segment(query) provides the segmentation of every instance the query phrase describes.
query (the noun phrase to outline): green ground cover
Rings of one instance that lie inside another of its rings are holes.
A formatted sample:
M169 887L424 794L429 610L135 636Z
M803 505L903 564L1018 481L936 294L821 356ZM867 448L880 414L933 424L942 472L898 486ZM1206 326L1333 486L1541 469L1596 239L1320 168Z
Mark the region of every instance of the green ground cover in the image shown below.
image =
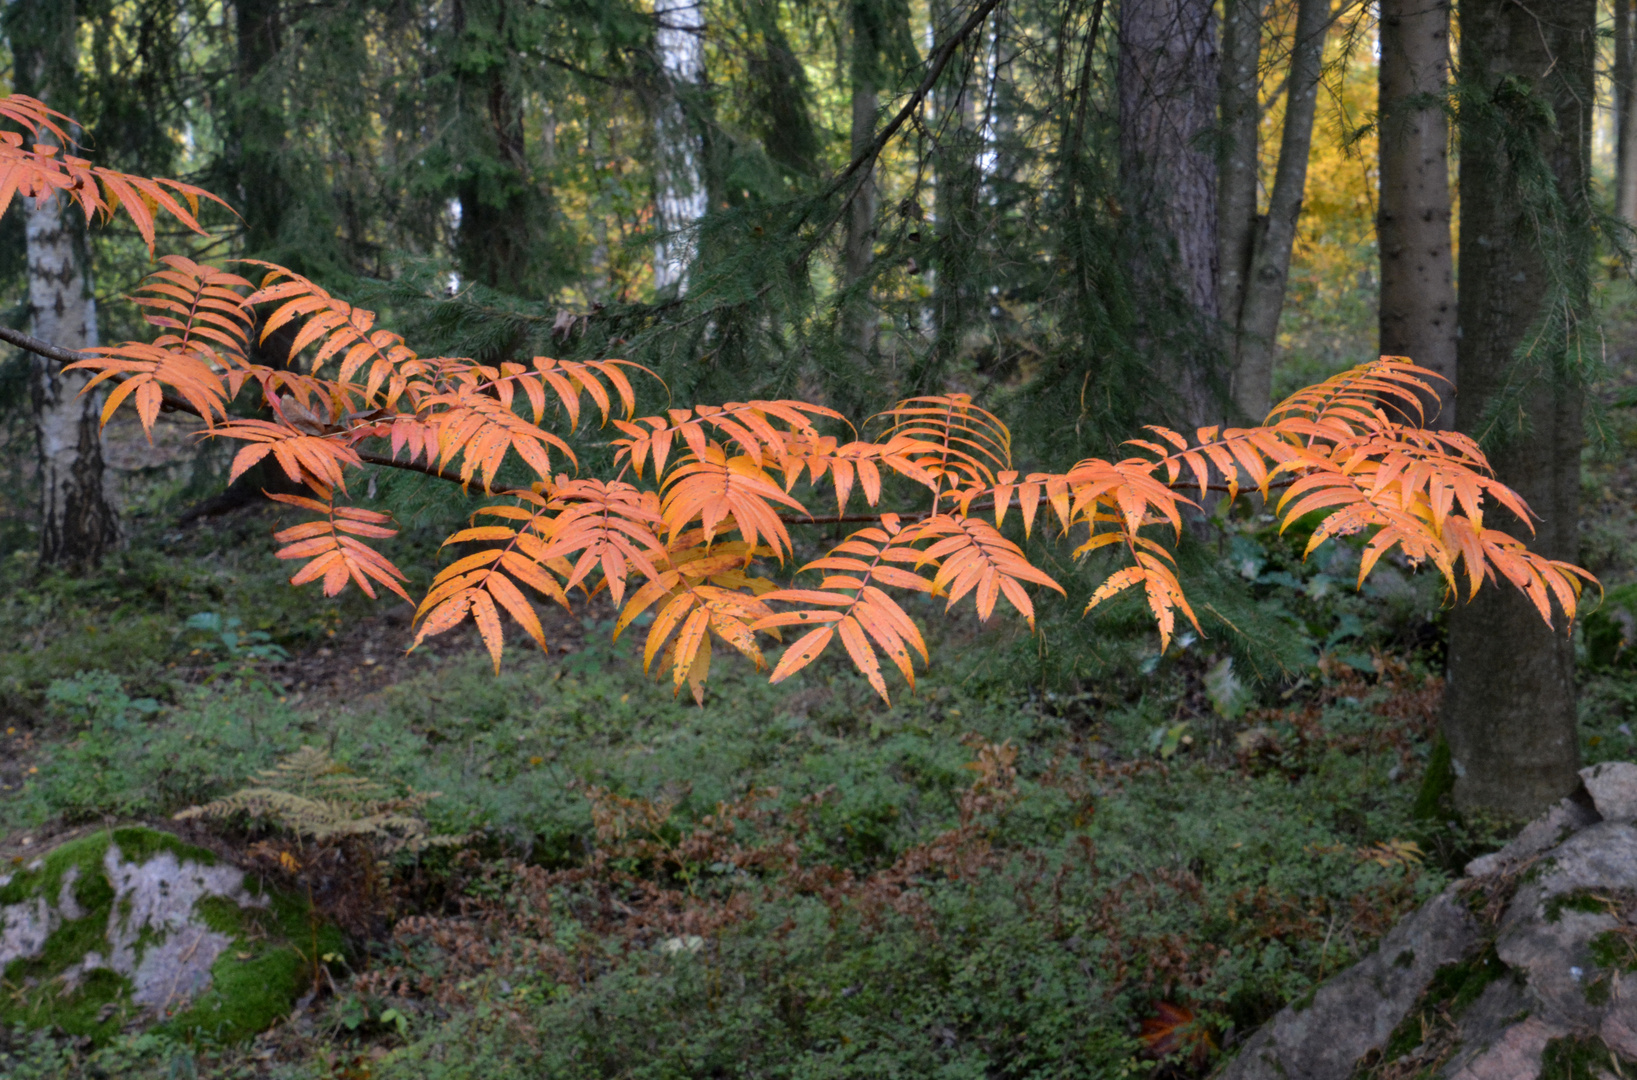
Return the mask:
M471 834L466 849L398 860L320 998L253 1043L220 1046L194 1036L127 1033L95 1049L43 1032L9 1034L7 1076L1106 1076L1204 1068L1217 1049L1352 960L1486 838L1412 814L1433 731L1436 595L1422 579L1389 572L1363 596L1352 591L1349 550L1306 563L1252 519L1234 524L1218 550L1193 553L1219 617L1268 624L1252 641L1216 628L1160 659L1139 610L1116 608L1093 625L1047 608L1042 640L914 610L934 638L934 661L914 694L900 687L890 708L838 664L771 687L746 667L721 671L703 710L643 677L629 643L610 644L594 616L565 653L514 652L498 677L477 650L416 654L376 681L327 659L369 609L289 592L266 553L268 521L253 515L181 537L162 560L130 555L98 583L39 577L13 558L5 657L25 727L7 737L26 750L0 796L0 826L14 844L78 821L156 819L231 790L304 743L398 789L440 792L425 811L436 831ZM1161 1003L1193 1018L1164 1046L1140 1033ZM249 855L269 835L246 827L221 838ZM100 650L76 642L87 625L101 626Z

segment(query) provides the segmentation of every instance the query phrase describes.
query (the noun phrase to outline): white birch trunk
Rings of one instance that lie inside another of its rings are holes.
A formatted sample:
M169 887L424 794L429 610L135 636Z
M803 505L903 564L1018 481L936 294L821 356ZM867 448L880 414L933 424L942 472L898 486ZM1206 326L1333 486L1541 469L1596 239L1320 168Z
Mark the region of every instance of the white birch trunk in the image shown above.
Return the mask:
M32 384L33 410L37 437L41 488L41 563L83 568L94 565L118 540L118 522L104 490L104 472L99 420L101 393L80 394L90 378L86 372L63 372L58 363L35 356ZM33 335L61 347L78 350L98 344L96 309L89 274L58 196L41 206L27 202L26 243L30 311Z
M655 0L656 44L669 89L654 115L656 150L655 176L657 224L660 236L655 246L654 281L656 292L686 292L687 270L694 246L689 231L704 216L708 205L702 169L703 143L683 112L680 93L703 82L704 66L702 0Z

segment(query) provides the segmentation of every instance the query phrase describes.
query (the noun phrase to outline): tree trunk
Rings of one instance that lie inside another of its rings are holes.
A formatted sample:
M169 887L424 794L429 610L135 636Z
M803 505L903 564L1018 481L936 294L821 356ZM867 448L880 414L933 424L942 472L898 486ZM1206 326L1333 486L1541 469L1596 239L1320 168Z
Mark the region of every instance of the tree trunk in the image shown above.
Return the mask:
M966 39L934 92L932 131L936 133L932 154L937 244L933 259L931 316L933 331L931 349L907 374L905 392L920 394L941 393L943 378L960 354L968 330L979 309L975 279L983 238L976 216L982 183L979 158L982 148L980 109L981 91L974 85L987 32L983 28ZM966 10L948 0L934 0L932 6L934 38L939 40L961 23Z
M667 85L654 114L656 214L660 237L655 246L654 283L656 292L684 294L693 244L686 232L704 216L709 206L702 168L704 146L684 110L683 98L699 87L704 78L704 21L702 0L655 0L656 46Z
M35 357L31 373L31 402L36 436L41 488L40 563L82 571L94 567L119 540L118 520L105 492L100 427L100 393L80 396L90 377L83 372L63 373L56 363ZM56 345L75 350L98 344L96 313L83 226L77 212L68 211L57 196L40 206L27 199L25 232L30 319L33 334ZM75 39L79 23L75 4L67 0L17 0L5 13L5 27L14 55L15 88L71 115L78 108Z
M1460 65L1463 88L1459 188L1461 208L1457 427L1483 440L1500 479L1516 489L1539 517L1530 547L1556 559L1577 558L1583 396L1574 329L1586 312L1592 247L1587 189L1592 112L1596 0L1561 0L1546 9L1505 0L1466 0L1460 11ZM1502 584L1451 610L1444 734L1450 747L1456 806L1526 820L1576 787L1578 758L1573 645L1565 627L1546 627L1523 594ZM1499 510L1496 525L1526 536L1528 531Z
M35 356L31 389L41 482L41 563L81 570L92 568L119 542L117 517L105 494L100 427L101 392L82 395L90 373L62 371L58 363ZM85 256L84 239L56 196L40 208L28 202L26 233L30 315L33 335L61 347L78 350L98 344L96 308Z
M520 296L537 295L539 285L531 271L538 264L542 239L536 224L548 215L539 204L539 190L531 185L525 143L523 106L509 78L509 59L516 47L514 6L510 0L481 3L457 0L452 5L450 25L456 42L451 65L457 86L457 114L464 126L464 144L456 142L461 154L454 193L460 207L455 249L461 277Z
M1218 232L1219 302L1221 311L1233 315L1241 310L1257 226L1260 155L1260 46L1267 0L1224 0L1220 89L1221 136L1218 148ZM1231 357L1237 353L1237 326L1232 318L1225 320L1224 353Z
M1379 183L1378 246L1380 262L1379 351L1385 355L1406 356L1447 381L1431 380L1441 400L1441 408L1429 401L1428 426L1449 429L1454 419L1453 393L1456 361L1455 309L1448 160L1448 127L1443 105L1448 82L1449 6L1446 0L1382 0L1380 22L1379 111Z
M1622 221L1637 227L1637 3L1632 0L1612 0L1614 15L1614 106L1616 125L1616 213Z
M236 203L245 227L244 249L247 254L264 257L281 255L276 246L291 196L282 167L286 131L281 99L263 77L282 47L282 0L234 0L237 97L230 112L226 151Z
M871 24L862 17L859 3L854 3L852 13L850 71L851 99L850 154L855 158L867 149L875 137L879 98L878 44ZM873 163L862 170L846 213L843 253L844 287L854 287L866 277L872 264L877 197ZM868 295L862 291L848 302L843 317L843 342L860 359L868 357L874 346L877 320Z
M1235 409L1245 421L1261 421L1271 406L1272 369L1278 328L1286 291L1290 260L1303 201L1324 44L1331 17L1329 0L1298 0L1279 155L1267 215L1256 222L1241 306L1227 315L1234 325L1235 354L1232 359L1232 395Z
M1146 304L1158 301L1142 318L1140 345L1153 353L1160 382L1175 393L1182 423L1192 426L1220 420L1219 394L1213 384L1214 330L1219 315L1216 162L1210 138L1217 124L1218 62L1215 21L1212 0L1123 0L1120 10L1117 75L1121 191L1131 232L1133 292Z

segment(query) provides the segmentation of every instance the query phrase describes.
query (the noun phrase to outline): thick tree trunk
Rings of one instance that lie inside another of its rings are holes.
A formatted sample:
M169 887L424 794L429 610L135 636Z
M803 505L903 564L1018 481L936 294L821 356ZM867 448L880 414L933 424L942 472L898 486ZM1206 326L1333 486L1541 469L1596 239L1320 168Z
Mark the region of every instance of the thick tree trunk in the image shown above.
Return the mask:
M1381 278L1379 305L1380 353L1408 357L1448 382L1431 380L1444 405L1428 417L1428 425L1446 429L1454 423L1453 395L1456 360L1456 303L1451 242L1451 203L1448 168L1448 126L1443 106L1448 80L1449 48L1449 6L1446 0L1382 0L1380 23L1379 107L1379 189L1378 244Z
M1220 310L1232 316L1242 308L1258 219L1258 196L1260 157L1260 46L1267 0L1224 0L1220 89L1221 138L1218 149L1218 249ZM1232 357L1237 351L1237 327L1232 317L1225 321L1224 353Z
M237 96L230 115L226 152L234 186L236 206L242 216L245 231L244 248L247 254L267 257L278 253L277 242L291 196L281 167L286 133L282 102L262 78L283 46L282 0L234 0Z
M656 154L655 165L656 216L660 237L655 246L654 283L657 292L685 293L693 243L687 232L706 214L708 202L702 167L704 152L702 140L685 113L682 98L702 83L704 75L704 20L702 0L655 0L656 47L668 86L654 114Z
M1457 427L1484 440L1499 478L1521 493L1538 517L1531 547L1555 559L1577 558L1583 396L1574 357L1573 326L1586 309L1591 245L1587 190L1592 112L1596 0L1560 0L1549 7L1517 4L1514 0L1466 0L1461 7L1460 66L1468 102L1462 109L1459 190L1461 208ZM1576 787L1578 758L1573 645L1565 627L1548 628L1521 593L1502 584L1451 610L1444 732L1450 747L1456 805L1525 820ZM1527 536L1527 529L1496 510L1499 526Z
M91 376L84 372L63 372L57 363L35 356L31 386L41 483L41 563L81 570L93 567L119 542L118 520L105 492L99 417L102 393L81 394ZM77 350L98 344L96 309L85 261L83 236L78 237L57 196L40 208L28 202L26 233L30 314L33 335L58 346Z
M460 210L455 249L461 276L521 296L536 292L530 271L539 261L540 237L537 222L545 216L538 205L540 190L531 185L525 142L523 106L508 77L509 54L515 45L515 21L519 16L510 0L477 3L455 0L451 8L451 26L457 42L451 63L458 86L458 111L469 140L454 193Z
M1154 353L1158 378L1177 395L1181 422L1191 425L1211 423L1222 418L1212 369L1215 358L1213 331L1219 317L1216 156L1210 141L1217 124L1218 63L1215 20L1212 0L1123 0L1119 13L1117 84L1121 189L1132 231L1134 292L1153 313L1144 317L1143 345Z
M1303 202L1325 38L1331 20L1330 0L1298 0L1280 149L1266 217L1257 220L1241 306L1227 314L1234 325L1235 354L1232 360L1232 395L1235 408L1243 420L1260 421L1271 407L1272 372L1278 327L1284 301L1291 255Z
M1626 223L1637 226L1637 0L1612 0L1614 17L1614 106L1616 125L1616 214Z

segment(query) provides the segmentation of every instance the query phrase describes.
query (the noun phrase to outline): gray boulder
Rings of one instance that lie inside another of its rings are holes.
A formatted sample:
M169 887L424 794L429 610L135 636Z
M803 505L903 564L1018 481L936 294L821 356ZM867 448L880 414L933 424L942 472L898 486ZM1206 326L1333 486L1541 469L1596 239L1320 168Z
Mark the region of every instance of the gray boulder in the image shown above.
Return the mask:
M127 1027L152 1027L225 1041L256 1033L286 1014L313 978L312 933L305 905L297 899L259 890L240 870L163 832L131 828L95 833L70 842L0 877L0 973L8 992L0 997L0 1026L47 1027L100 1039ZM333 930L324 930L321 947L338 951L342 944Z
M1254 1034L1219 1074L1220 1080L1344 1080L1374 1076L1436 1076L1462 1080L1534 1080L1572 1057L1593 1075L1633 1075L1637 1062L1637 763L1612 763L1583 770L1584 790L1554 806L1500 851L1469 863L1467 876L1394 928L1368 957L1285 1009Z

